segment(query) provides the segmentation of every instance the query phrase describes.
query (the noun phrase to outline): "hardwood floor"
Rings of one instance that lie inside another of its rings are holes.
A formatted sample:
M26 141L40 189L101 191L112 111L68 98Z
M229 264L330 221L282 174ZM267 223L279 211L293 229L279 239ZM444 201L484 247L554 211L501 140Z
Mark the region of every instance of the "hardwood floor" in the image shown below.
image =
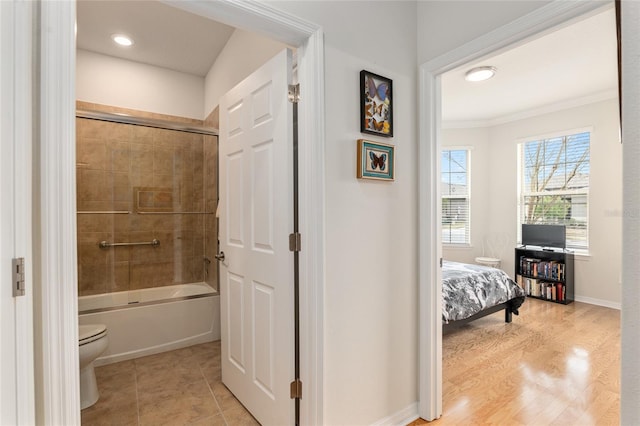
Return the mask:
M432 423L418 419L410 426L426 424L443 425L455 424L534 425L619 425L620 345L620 311L577 302L566 306L528 298L511 324L504 324L502 313L497 313L474 322L443 337L443 416Z

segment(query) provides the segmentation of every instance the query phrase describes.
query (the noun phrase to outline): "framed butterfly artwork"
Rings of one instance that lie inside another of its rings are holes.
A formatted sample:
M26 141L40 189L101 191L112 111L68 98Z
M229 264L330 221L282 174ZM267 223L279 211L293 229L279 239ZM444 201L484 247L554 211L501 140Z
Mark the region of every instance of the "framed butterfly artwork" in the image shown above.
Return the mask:
M393 105L392 80L370 72L363 69L360 73L361 99L361 132L387 137L393 137Z
M357 140L357 178L364 179L388 180L393 181L395 172L395 147L392 145L361 139Z

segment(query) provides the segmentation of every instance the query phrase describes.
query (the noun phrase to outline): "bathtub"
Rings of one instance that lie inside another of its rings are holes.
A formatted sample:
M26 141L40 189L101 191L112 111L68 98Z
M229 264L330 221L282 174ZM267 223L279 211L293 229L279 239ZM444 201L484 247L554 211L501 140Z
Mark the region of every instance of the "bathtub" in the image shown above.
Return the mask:
M154 288L78 297L79 324L106 324L109 342L106 351L95 362L96 366L108 364L220 339L220 305L219 294L206 283L193 283Z

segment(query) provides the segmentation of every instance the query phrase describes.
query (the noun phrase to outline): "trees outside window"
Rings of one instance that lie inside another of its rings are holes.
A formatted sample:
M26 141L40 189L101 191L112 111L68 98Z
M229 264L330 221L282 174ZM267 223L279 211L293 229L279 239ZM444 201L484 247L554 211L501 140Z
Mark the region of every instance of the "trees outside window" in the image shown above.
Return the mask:
M566 226L567 234L567 248L588 249L588 204L590 165L590 132L582 132L545 139L524 142L520 148L521 160L520 216L518 224L561 224Z
M470 244L470 202L469 179L469 163L470 151L466 149L458 149L454 150L443 150L441 156L442 213L442 244Z

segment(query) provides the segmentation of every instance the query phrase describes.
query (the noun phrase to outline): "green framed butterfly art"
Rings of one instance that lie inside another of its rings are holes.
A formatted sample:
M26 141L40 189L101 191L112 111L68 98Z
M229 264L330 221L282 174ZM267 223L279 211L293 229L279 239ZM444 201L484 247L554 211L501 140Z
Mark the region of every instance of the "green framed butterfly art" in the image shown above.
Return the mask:
M357 140L357 178L362 179L369 179L393 181L395 178L395 147L392 145L362 139Z
M392 80L362 69L360 73L361 99L361 132L387 137L392 137L393 133Z

